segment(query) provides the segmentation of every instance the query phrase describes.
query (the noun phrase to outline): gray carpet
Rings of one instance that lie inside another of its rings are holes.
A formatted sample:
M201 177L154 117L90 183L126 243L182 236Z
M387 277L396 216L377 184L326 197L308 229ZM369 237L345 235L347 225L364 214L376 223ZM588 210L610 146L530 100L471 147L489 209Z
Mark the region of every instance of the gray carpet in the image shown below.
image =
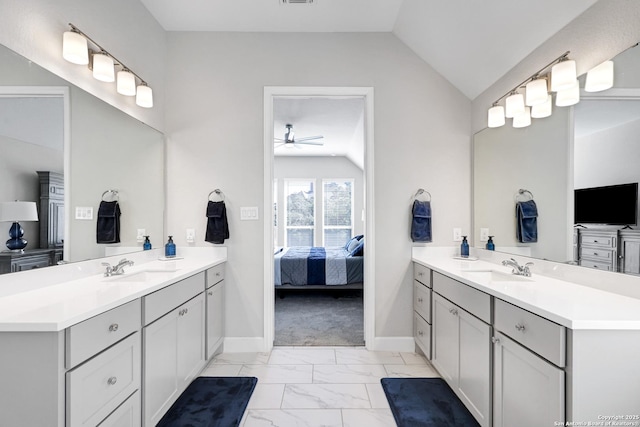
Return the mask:
M347 291L340 291L336 290L322 291L309 290L295 291L284 291L280 294L283 298L275 297L275 336L274 345L279 346L364 346L363 306L362 291L357 290Z

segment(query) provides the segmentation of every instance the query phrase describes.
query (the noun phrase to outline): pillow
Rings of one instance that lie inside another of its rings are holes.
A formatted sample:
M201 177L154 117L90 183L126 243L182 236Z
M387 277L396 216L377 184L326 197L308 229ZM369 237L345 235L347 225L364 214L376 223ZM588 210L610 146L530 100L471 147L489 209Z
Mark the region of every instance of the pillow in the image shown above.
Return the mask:
M363 238L363 235L358 235L348 240L346 244L344 245L344 249L350 252L354 249L357 244L358 241Z
M358 243L356 247L351 251L349 255L352 256L363 256L364 244L364 239L361 239Z

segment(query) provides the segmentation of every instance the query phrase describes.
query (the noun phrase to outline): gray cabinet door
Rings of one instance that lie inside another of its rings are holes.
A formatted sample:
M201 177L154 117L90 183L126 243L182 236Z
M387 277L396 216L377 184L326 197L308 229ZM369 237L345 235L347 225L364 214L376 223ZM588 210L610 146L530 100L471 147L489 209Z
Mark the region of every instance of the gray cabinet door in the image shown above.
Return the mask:
M206 357L208 361L215 353L219 349L223 339L224 329L224 280L206 290L207 323L206 327L207 335L207 352Z
M443 377L455 391L457 387L458 379L459 340L458 327L458 318L454 312L461 311L456 305L450 302L438 294L434 292L432 296L432 318L433 322L432 327L432 363Z
M626 274L640 275L640 238L636 237L631 237L623 236L620 238L621 258L620 272L621 271Z
M496 332L494 340L494 391L493 414L495 427L509 427L513 426L530 427L564 425L564 397L565 393L564 380L564 371L554 366L500 333Z
M182 305L178 310L177 365L177 370L179 382L178 386L180 390L186 388L193 378L198 374L205 364L205 298L204 292Z

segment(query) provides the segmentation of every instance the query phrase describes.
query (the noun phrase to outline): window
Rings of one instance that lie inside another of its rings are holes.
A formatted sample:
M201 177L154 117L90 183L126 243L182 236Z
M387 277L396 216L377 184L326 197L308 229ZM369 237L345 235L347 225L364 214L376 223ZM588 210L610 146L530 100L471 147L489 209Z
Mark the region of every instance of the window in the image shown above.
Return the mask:
M285 240L287 246L314 246L315 208L314 180L285 180L284 184L285 208Z
M348 179L344 180L323 180L323 243L325 247L338 246L342 246L352 237L353 231L353 180Z

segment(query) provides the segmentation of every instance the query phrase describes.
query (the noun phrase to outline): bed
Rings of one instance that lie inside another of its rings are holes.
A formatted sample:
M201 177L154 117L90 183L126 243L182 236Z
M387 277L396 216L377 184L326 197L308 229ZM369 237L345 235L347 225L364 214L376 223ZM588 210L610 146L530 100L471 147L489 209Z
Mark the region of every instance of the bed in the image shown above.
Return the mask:
M346 287L356 289L362 289L364 264L363 250L364 240L361 236L357 236L341 247L288 247L276 249L274 257L274 283L276 287L306 289L320 289L332 286Z

